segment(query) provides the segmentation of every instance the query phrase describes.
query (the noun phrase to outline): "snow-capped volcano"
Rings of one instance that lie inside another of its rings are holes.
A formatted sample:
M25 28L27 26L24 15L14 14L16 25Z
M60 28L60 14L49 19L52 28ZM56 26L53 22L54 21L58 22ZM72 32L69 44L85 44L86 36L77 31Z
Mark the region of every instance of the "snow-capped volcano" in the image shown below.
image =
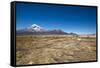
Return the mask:
M40 31L43 31L43 28L37 25L37 24L33 24L27 29L38 32Z

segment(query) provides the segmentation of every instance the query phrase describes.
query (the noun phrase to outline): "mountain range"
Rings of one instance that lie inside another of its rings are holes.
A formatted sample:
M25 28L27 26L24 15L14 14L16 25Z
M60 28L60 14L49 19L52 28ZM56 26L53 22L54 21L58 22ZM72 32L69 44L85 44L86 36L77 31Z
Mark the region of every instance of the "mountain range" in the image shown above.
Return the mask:
M78 35L74 33L67 33L62 30L59 29L49 30L44 29L40 26L36 24L32 24L31 26L26 28L17 30L16 33L18 35Z

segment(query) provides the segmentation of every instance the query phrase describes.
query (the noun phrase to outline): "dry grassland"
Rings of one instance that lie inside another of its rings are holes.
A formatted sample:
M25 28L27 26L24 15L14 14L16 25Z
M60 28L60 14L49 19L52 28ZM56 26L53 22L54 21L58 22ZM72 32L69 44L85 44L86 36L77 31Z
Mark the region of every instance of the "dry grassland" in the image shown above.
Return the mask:
M86 38L83 37L79 38L80 37L75 37L59 36L60 37L54 36L17 36L16 39L16 61L17 65L22 65L37 64L41 64L56 63L71 62L87 61L95 61L96 59L96 38L92 37L86 37L88 38L84 37Z

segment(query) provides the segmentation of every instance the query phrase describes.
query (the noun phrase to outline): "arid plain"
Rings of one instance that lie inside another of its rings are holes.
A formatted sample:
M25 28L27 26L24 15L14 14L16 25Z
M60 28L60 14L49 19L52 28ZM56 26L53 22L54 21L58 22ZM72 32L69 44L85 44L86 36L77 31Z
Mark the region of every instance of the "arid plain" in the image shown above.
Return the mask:
M38 64L42 64L57 63L72 62L88 61L95 61L96 59L96 37L81 37L62 35L63 36L59 35L58 36L52 35L42 35L36 36L32 35L34 36L16 36L16 64L19 65L23 65Z

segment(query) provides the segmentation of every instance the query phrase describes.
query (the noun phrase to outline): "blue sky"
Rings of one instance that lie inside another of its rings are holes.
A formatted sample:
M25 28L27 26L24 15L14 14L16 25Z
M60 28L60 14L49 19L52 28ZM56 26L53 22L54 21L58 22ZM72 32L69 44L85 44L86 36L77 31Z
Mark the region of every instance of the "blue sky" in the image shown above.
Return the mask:
M45 29L49 30L56 29L60 29L66 32L72 32L80 34L87 34L96 33L96 8L94 7L85 7L73 6L69 6L65 5L67 6L55 5L48 5L44 4L46 5L40 4L31 4L17 3L16 6L16 25L17 29L21 29L31 26L32 24L36 24L44 28Z

